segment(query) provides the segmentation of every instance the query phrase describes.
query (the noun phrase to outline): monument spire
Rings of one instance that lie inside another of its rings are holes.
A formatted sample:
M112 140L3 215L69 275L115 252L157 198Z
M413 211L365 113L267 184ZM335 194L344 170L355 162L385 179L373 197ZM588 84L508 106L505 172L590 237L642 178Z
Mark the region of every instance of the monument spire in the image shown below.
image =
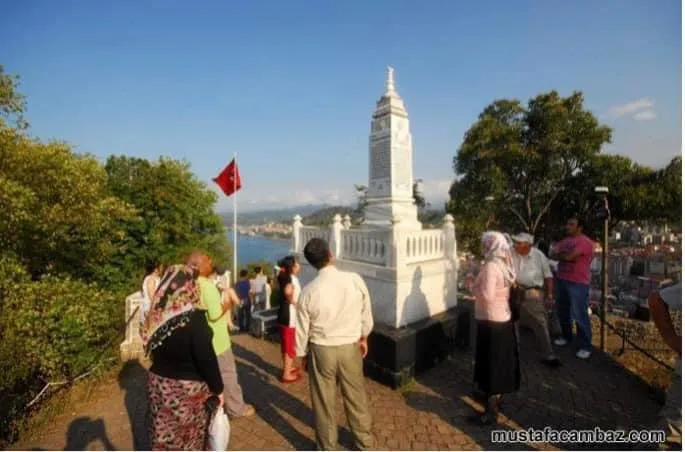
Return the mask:
M397 95L396 90L395 92L394 77L394 71L393 67L387 65L386 94L385 92L386 96L393 95Z

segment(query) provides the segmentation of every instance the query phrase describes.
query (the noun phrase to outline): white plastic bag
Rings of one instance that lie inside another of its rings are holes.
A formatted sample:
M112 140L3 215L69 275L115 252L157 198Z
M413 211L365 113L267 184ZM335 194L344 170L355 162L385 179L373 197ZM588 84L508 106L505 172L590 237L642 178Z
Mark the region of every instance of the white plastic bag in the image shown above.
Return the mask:
M209 428L209 444L210 450L217 451L225 451L227 450L230 437L230 423L228 417L225 413L223 407L219 407L211 421Z

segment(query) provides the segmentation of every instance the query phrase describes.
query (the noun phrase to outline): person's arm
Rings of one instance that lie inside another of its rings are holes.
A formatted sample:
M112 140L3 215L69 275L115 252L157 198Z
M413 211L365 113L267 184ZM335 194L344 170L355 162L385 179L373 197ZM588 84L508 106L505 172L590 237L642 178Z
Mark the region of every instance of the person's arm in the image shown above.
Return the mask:
M253 279L249 281L249 290L248 295L250 302L254 303L256 295L255 288L255 280Z
M582 249L579 247L575 248L569 252L565 253L559 253L556 258L558 261L573 262L583 255Z
M664 301L658 291L654 291L649 295L648 302L650 311L653 321L665 342L671 349L678 353L679 357L681 354L681 339L677 334L674 327L667 304Z
M295 304L298 302L297 301L294 297L294 288L292 283L288 283L284 286L283 291L284 300L288 303L291 304Z
M212 343L212 332L204 317L204 313L199 310L192 314L191 325L191 353L198 372L214 394L219 395L223 393L224 386L218 364L218 361Z
M540 259L544 281L545 299L549 301L553 300L553 275L551 269L550 264L547 258L540 251Z
M154 297L158 280L157 280L153 277L151 277L147 279L146 286L146 293L150 300Z
M373 328L373 319L371 301L367 286L362 278L357 275L356 277L358 286L361 293L362 299L361 326L362 336L360 339L359 343L363 358L365 358L368 352L368 337Z
M229 305L229 309L234 306L236 306L240 304L240 300L237 294L233 288L228 288L226 291L228 297Z
M492 303L496 296L498 277L498 271L501 275L502 272L496 263L488 263L483 266L478 278L479 282L478 286L476 290L486 303Z
M304 292L300 297L299 303L297 303L295 327L296 329L296 356L301 358L307 355L310 329L310 322L309 313L307 309L307 305L308 295Z
M213 323L218 321L228 310L224 303L221 302L221 298L218 302L210 296L205 292L211 289L219 290L214 288L214 286L203 287L204 283L200 283L201 295L203 303L207 308L207 318L209 322Z

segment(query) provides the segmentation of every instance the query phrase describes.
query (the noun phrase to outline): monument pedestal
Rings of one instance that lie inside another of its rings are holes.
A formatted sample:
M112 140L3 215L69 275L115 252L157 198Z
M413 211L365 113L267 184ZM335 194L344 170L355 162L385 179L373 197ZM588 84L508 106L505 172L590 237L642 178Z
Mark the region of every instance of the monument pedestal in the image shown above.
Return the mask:
M471 304L459 302L458 306L447 311L398 329L376 324L369 338L369 352L364 362L365 374L371 378L394 389L405 386L418 374L444 361L455 348L468 348L471 344L472 319Z

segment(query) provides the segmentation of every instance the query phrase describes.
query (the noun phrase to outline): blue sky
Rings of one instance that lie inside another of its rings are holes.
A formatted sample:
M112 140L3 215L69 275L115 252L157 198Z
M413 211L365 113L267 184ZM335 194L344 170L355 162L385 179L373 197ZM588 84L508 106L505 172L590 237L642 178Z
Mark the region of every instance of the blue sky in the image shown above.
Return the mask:
M486 104L499 97L526 99L552 88L566 95L576 88L586 93L586 105L614 130L614 142L606 151L627 155L645 164L661 166L681 151L681 5L676 0L488 1L315 0L305 1L131 1L7 0L0 21L0 64L23 79L22 90L28 97L32 133L44 139L57 138L104 159L108 154L126 154L149 158L165 155L189 160L198 176L209 183L237 151L244 187L238 199L243 209L315 202L347 202L353 198L352 184L367 182L369 120L377 99L383 93L386 65L394 65L397 88L408 106L414 143L414 174L424 180L427 197L434 202L444 200L452 177L451 161L466 131ZM222 198L220 209L231 203Z

